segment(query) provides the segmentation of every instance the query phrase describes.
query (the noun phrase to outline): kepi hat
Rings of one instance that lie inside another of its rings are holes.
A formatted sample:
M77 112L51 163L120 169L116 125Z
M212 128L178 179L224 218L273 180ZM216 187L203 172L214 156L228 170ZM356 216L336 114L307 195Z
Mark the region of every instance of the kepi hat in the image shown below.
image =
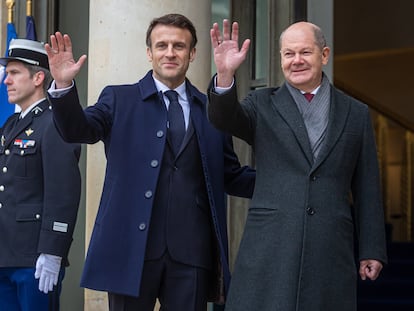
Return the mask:
M20 61L28 64L33 65L39 66L49 70L49 66L47 54L44 47L43 43L36 41L24 39L12 39L9 44L8 55L7 57L0 58L0 65L6 66L9 61Z

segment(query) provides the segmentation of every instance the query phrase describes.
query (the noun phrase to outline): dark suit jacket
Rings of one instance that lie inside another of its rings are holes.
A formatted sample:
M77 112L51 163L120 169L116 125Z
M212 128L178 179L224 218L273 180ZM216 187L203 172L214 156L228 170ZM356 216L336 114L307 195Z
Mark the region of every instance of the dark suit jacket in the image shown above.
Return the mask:
M151 217L164 151L167 146L167 112L163 103L158 94L150 71L141 81L132 85L110 86L104 89L95 105L82 110L75 89L63 97L52 99L55 120L62 135L66 140L87 143L94 143L100 140L104 141L107 164L103 193L87 255L81 285L89 288L134 296L138 295ZM227 259L227 244L225 198L225 193L247 197L251 196L254 185L254 172L245 167L241 167L229 141L229 137L212 127L207 120L205 106L206 97L187 81L187 88L191 110L191 121L194 128L208 200L210 217L217 242L226 285L229 280L229 271ZM185 239L199 239L191 234Z
M250 143L254 149L257 173L256 185L230 288L226 310L257 310L258 305L262 311L275 310L281 311L298 310L310 311L329 310L351 311L356 309L356 287L357 273L354 257L357 251L360 259L376 259L386 263L386 251L383 208L381 198L376 148L368 107L331 86L329 119L326 136L319 154L314 162L305 125L297 106L285 85L277 89L267 88L252 92L239 104L235 87L225 94L217 95L210 86L208 110L210 121L218 127ZM358 239L358 251L354 249L354 238Z
M0 267L34 267L40 253L52 254L63 257L63 264L67 264L67 257L72 240L72 236L75 225L80 197L81 186L80 173L78 167L78 161L80 154L80 144L69 144L63 141L54 125L49 104L46 100L39 104L14 126L20 114L15 114L8 119L0 132L1 137L0 152L0 166L2 170L0 176Z

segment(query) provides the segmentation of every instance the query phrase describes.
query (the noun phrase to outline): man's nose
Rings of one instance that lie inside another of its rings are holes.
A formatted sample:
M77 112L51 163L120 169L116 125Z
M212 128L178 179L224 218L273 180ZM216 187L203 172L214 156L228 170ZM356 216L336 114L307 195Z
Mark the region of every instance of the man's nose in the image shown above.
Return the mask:
M169 45L167 49L167 56L171 57L175 56L175 51L173 46L171 45Z
M303 59L301 53L295 53L294 60L292 60L296 63L302 62Z
M3 83L7 85L8 83L9 85L11 81L11 77L10 79L9 76L6 72Z

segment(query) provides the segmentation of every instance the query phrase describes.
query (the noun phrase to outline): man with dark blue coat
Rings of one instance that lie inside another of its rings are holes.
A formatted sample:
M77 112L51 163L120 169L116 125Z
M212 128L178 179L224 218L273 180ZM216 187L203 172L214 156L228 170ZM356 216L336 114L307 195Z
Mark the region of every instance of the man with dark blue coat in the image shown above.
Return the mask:
M89 247L81 283L84 287L108 292L110 310L127 310L153 311L157 297L162 307L174 311L205 311L208 300L223 302L229 281L226 226L225 193L250 198L254 189L255 170L241 166L233 150L231 137L213 128L206 118L206 96L197 90L186 78L187 69L195 57L197 38L194 26L187 18L179 14L169 14L152 20L147 31L147 54L153 68L137 84L109 86L103 90L96 104L83 110L80 106L74 79L86 59L84 54L77 62L73 59L71 38L58 32L51 36L51 42L46 47L54 80L49 91L53 107L55 121L63 137L70 142L93 143L103 140L107 161L106 175L101 201Z

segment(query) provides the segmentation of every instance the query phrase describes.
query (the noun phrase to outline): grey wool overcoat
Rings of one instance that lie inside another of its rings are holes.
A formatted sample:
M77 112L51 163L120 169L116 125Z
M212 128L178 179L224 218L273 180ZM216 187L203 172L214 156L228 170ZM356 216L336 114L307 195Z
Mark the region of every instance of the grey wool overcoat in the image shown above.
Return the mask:
M380 192L378 164L374 136L368 107L331 86L330 110L327 131L322 148L314 161L305 125L297 106L285 85L279 88L260 89L252 92L239 104L235 87L223 94L217 94L211 86L208 91L209 99L208 109L210 121L219 129L227 131L249 143L254 150L257 172L255 189L235 266L225 311L356 311L356 288L358 273L358 262L362 259L375 259L387 262L383 211Z

